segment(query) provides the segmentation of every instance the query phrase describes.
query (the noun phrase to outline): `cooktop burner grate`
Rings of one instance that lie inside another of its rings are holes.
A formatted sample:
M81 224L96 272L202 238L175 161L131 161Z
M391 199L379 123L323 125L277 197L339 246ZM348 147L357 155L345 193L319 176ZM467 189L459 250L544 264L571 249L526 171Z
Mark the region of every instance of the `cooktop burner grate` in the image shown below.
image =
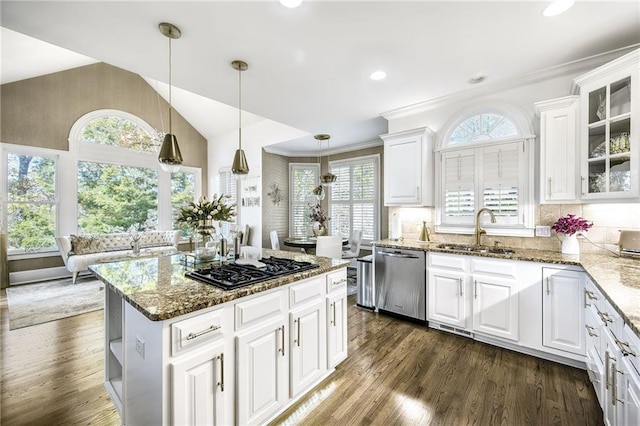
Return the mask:
M226 290L230 290L278 277L293 274L312 269L318 268L319 265L308 262L297 261L289 259L273 257L263 258L258 260L266 266L259 268L253 265L248 264L240 265L232 263L197 269L185 274L188 277Z

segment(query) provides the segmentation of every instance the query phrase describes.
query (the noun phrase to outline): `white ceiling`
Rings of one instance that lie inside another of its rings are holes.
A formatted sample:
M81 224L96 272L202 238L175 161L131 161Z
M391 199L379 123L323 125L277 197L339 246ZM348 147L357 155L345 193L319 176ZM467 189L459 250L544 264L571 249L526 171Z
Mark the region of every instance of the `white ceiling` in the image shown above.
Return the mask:
M548 2L536 1L407 1L353 1L307 0L297 9L286 9L276 1L206 1L186 2L6 1L0 2L1 26L86 56L68 67L83 65L96 59L145 76L154 87L154 80L167 81L167 40L157 31L158 22L169 21L181 27L183 37L173 42L174 105L206 138L237 127L237 110L225 105L238 106L237 72L228 64L237 58L249 62L249 70L243 73L243 110L243 122L249 124L268 119L300 130L306 136L277 145L283 150L293 152L316 152L313 133L330 133L332 148L368 143L386 131L386 121L379 113L469 90L468 79L481 74L489 77L482 85L489 85L640 42L640 1L577 1L573 8L558 17L544 18L541 12ZM40 65L22 48L15 48L2 31L2 79L22 78L11 71L15 53L19 53L18 68L35 71ZM215 120L192 99L182 100L183 89L214 109L221 119ZM60 51L44 61L56 72L54 64L66 66ZM389 76L383 81L370 81L369 74L376 69L384 69ZM167 86L158 84L161 93Z

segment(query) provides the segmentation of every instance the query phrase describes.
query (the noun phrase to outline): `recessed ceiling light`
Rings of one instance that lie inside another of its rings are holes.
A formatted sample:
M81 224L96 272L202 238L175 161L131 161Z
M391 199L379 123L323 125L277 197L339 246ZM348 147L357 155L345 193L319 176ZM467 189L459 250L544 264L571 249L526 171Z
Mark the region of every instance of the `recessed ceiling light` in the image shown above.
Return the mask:
M375 81L381 80L387 77L387 73L383 71L374 71L370 76L371 79Z
M566 11L573 5L575 0L555 0L543 10L542 14L546 17L549 17L558 15Z
M295 8L299 6L302 2L302 0L279 0L280 4L288 8Z
M470 84L478 84L486 80L487 77L483 75L479 75L471 78L467 81Z

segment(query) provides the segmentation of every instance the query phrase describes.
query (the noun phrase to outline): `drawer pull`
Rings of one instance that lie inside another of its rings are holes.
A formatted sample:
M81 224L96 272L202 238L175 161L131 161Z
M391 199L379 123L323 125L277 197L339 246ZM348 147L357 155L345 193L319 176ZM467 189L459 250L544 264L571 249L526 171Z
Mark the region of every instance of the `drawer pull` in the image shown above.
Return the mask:
M342 284L347 282L347 278L343 278L335 282L332 282L332 286L334 286Z
M594 327L587 325L585 326L588 332L589 336L594 337L598 337L598 335L595 331Z
M632 351L628 342L624 342L617 339L615 339L615 342L625 357L630 355L634 357L637 357L636 353Z
M188 340L192 340L197 338L205 334L213 332L218 330L222 327L221 326L215 325L211 325L210 327L204 330L194 333L193 332L188 334L186 338Z
M608 313L598 311L598 314L603 322L608 322L612 323L615 322L611 318Z

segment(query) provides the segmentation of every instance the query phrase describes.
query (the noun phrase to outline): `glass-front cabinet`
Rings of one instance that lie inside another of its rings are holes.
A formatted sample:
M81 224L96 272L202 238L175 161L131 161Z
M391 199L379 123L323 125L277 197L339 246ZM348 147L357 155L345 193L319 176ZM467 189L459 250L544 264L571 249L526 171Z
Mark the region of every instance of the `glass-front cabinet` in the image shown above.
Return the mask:
M638 99L640 92L639 87L640 49L600 67L576 79L581 98L581 119L580 123L581 141L581 199L618 199L638 197L640 184L639 165L640 158L639 123L640 103Z

